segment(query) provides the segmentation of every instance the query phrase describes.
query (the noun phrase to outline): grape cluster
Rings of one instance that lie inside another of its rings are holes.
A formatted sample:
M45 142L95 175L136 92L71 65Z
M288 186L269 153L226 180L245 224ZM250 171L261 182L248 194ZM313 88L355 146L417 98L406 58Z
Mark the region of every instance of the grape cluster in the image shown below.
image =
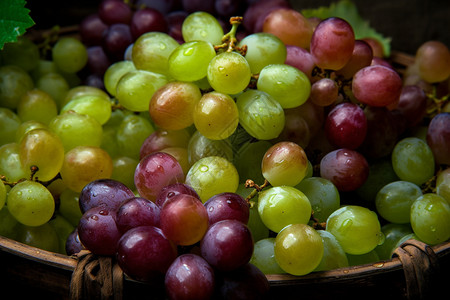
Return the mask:
M249 1L138 1L103 0L95 14L87 17L80 24L80 38L60 37L50 47L50 56L42 57L38 46L24 36L16 43L6 45L0 53L0 234L39 248L72 255L85 248L95 254L113 256L128 276L147 282L164 282L169 298L178 299L184 291L197 300L213 297L230 298L241 292L241 299L263 295L268 289L267 273L300 275L392 258L394 249L411 237L433 246L450 240L450 106L449 98L450 50L437 40L424 43L417 51L412 64L399 74L381 47L374 39L356 39L351 25L342 18L307 19L283 0Z

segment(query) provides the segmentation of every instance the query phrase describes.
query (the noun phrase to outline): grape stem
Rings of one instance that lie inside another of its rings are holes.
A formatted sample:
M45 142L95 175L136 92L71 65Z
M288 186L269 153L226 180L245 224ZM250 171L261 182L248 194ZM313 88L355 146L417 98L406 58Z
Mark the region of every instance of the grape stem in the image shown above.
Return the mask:
M310 220L313 221L312 227L317 230L325 230L326 228L326 222L319 222L319 221L314 215L314 211L312 211L311 215Z
M225 52L231 52L236 51L243 55L243 57L246 53L247 49L247 44L242 47L236 47L237 41L236 35L239 25L242 23L243 17L239 16L235 17L231 17L230 20L230 24L232 25L231 30L222 37L222 44L213 46L217 53L218 52L226 48Z
M430 118L434 117L435 115L440 113L442 112L442 108L450 101L450 96L448 95L443 96L442 98L438 98L437 93L437 88L435 84L431 87L433 88L431 93L427 94L428 101L427 114Z
M250 200L253 198L261 191L266 187L270 185L270 184L267 180L261 185L256 184L253 180L249 179L247 179L245 183L245 187L248 188L253 188L254 190L247 196L245 200L249 205L252 209L255 203L255 202Z
M35 176L39 169L37 166L33 165L30 168L31 174L29 180L32 181L38 182L46 187L50 185L53 182L59 179L63 179L62 178L59 172L53 179L46 181L40 181L37 176L36 178ZM26 180L28 180L25 178L19 179L18 181L14 182L8 181L4 175L0 175L0 180L2 180L4 184L13 187L17 184Z

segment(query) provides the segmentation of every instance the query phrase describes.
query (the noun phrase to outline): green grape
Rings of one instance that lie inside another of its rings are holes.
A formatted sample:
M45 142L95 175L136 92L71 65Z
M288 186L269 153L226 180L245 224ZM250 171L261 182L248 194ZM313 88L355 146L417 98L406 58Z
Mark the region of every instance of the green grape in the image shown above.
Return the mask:
M69 83L67 81L61 74L54 72L50 72L52 73L47 73L43 75L36 80L36 88L37 88L49 94L54 100L58 106L59 109L63 107L62 103L63 103L66 95L70 89Z
M21 68L16 65L7 65L3 66L0 66L0 107L7 108L14 110L16 109L18 103L23 95L28 91L34 88L34 84L33 80L29 74L25 70Z
M0 211L4 206L6 201L7 191L5 186L2 180L0 180Z
M16 133L16 137L15 142L20 143L21 140L26 133L34 129L41 128L48 129L48 126L38 121L33 120L29 120L29 121L22 122L17 129Z
M379 256L375 250L373 250L369 252L364 254L357 255L347 254L348 262L349 262L349 266L355 266L369 264L374 263L380 260Z
M0 107L0 145L8 144L15 141L16 133L22 121L20 119L16 113L10 109L2 107Z
M117 95L116 94L116 90L117 84L123 75L129 72L130 71L136 70L136 68L132 61L119 61L110 65L105 72L103 79L104 79L104 83L106 91L113 96Z
M54 178L60 172L64 158L64 147L59 137L54 133L47 129L39 128L30 131L25 134L20 143L20 150L19 155L21 163L25 170L29 170L33 166L39 167L35 175L40 181L48 181Z
M102 125L108 121L111 116L111 102L100 96L92 95L86 95L71 100L61 109L60 114L62 114L68 111L74 111L81 114L89 115L98 121Z
M326 222L327 218L336 210L340 207L340 196L339 192L334 184L330 180L320 177L311 177L303 180L297 185L295 187L305 194L309 200L311 204L313 213L315 218L320 222Z
M55 253L58 253L60 250L60 244L57 232L48 222L40 226L21 226L20 229L19 235L17 239L20 242L33 247Z
M113 170L111 178L116 180L124 184L132 190L136 190L134 183L134 174L139 161L136 159L124 156L120 156L122 157L117 157L113 158ZM164 150L161 151L164 152Z
M184 41L187 42L199 40L208 42L214 45L218 45L222 43L222 38L224 34L222 27L217 19L212 15L208 13L203 11L198 11L200 12L195 12L188 15L183 22L181 30Z
M55 230L57 234L59 242L59 250L58 252L62 254L66 254L65 247L67 238L72 232L75 228L70 222L61 215L57 213L56 213L54 217L49 221L49 223Z
M376 246L375 250L381 260L387 260L391 259L392 254L396 247L400 239L401 239L405 236L413 233L410 224L403 224L387 223L380 228L385 236L385 240L383 244Z
M412 229L419 239L430 245L435 245L447 241L450 237L450 204L442 197L433 193L426 193L419 197L411 206L410 216Z
M272 187L265 189L259 193L258 201L257 205L259 214L264 224L272 231L278 233L286 226L290 224L307 224L311 216L311 205L307 197L302 192L295 188L290 186L278 186L276 187Z
M266 152L272 145L270 142L261 140L263 141L250 141L245 143L239 148L234 157L234 164L238 171L241 182L245 183L246 179L250 179L259 184L261 184L264 182L264 178L262 174L261 166L261 162Z
M22 35L18 37L17 42L12 42L4 44L3 48L0 53L4 65L16 65L20 67L24 70L28 72L32 71L38 64L40 55L38 45L26 36Z
M324 251L324 245L320 234L313 228L305 224L291 224L282 229L276 236L274 247L275 258L281 268L287 273L298 276L305 275L315 270L315 269L320 263L322 259Z
M396 181L391 183L390 183L381 188L376 197L375 203L377 211L381 217L392 223L400 223L398 224L410 223L410 209L413 202L423 194L421 188L415 184L407 181Z
M437 174L436 183L436 193L446 199L449 204L450 204L450 168L446 168L446 169L442 171Z
M101 179L110 178L113 170L113 163L111 158L107 152L99 147L87 146L77 146L66 153L60 173L63 181L66 186L76 192L81 192L85 185L94 180Z
M169 57L168 61L169 71L170 75L175 79L181 81L186 81L190 82L200 80L206 76L209 63L216 55L215 49L211 43L205 41L197 40L182 44L175 49Z
M210 85L215 91L227 94L237 94L246 89L251 79L251 74L250 67L246 59L240 54L236 52L224 52L215 56L210 62L207 69L207 78Z
M373 250L378 245L384 243L384 235L381 230L380 222L376 213L364 207L355 205L346 205L333 212L328 218L326 224L326 230L335 236L347 254L359 255L367 253Z
M81 70L86 64L88 60L88 55L86 47L80 40L72 37L60 37L53 47L52 50L52 58L58 68L64 72L71 73L75 73Z
M199 101L197 102L193 111L193 116L195 127L201 134L210 139L215 140L221 140L227 138L236 131L239 121L238 110L235 101L229 95L217 92L211 92L203 95Z
M22 122L33 120L41 122L41 123L48 124L50 120L57 116L58 112L57 104L49 94L45 92L38 89L33 89L24 94L18 104L17 109L17 114Z
M168 82L166 77L160 74L143 70L133 70L135 71L130 71L123 75L118 82L116 88L116 98L122 106L129 110L138 112L147 111L149 108L150 101L156 90L163 86Z
M421 139L413 137L408 137L399 141L394 148L391 155L393 168L398 177L402 180L411 182L420 185L424 183L434 175L435 165L433 153L427 143Z
M233 164L228 160L222 157L216 156L208 156L200 159L194 163L187 173L185 182L193 188L198 194L202 202L205 202L214 195L225 192L236 192L239 182L239 176L237 171Z
M39 60L36 67L29 72L29 73L34 81L36 81L42 76L45 74L50 73L58 73L58 70L54 62L50 60L40 59Z
M19 231L22 224L17 221L10 213L7 205L6 205L1 209L0 210L0 236L1 236L15 240L17 240Z
M57 116L50 122L48 128L59 137L64 147L65 152L77 146L100 146L102 142L103 132L102 125L92 116L85 114L81 114L74 111L70 110Z
M20 151L20 147L18 143L11 143L0 146L0 174L6 177L6 179L12 182L16 182L23 178L28 178L30 173L29 174L29 169L27 170L23 167L20 161L20 157L19 153Z
M266 238L258 241L254 243L254 250L250 262L261 270L265 274L281 274L286 273L280 267L277 262L275 258L274 249L275 238Z
M290 65L278 64L272 64L263 68L259 74L257 82L257 89L265 92L271 95L274 99L280 103L283 108L292 108L297 107L306 102L310 94L311 88L311 84L308 77L298 69Z
M327 231L323 230L317 230L317 232L321 236L324 247L323 257L321 261L314 271L321 271L332 270L349 266L349 262L346 254L342 247L337 240L332 234Z
M246 36L238 43L238 47L247 46L247 51L245 56L250 66L252 74L258 74L266 66L270 64L282 64L286 61L287 52L285 44L276 36L270 33L258 32Z
M409 240L415 240L424 242L413 232L408 234L407 234L400 238L392 249L392 253L391 251L390 256L391 258L396 249Z
M140 149L143 143L148 136L154 132L154 128L152 124L145 118L141 116L135 114L126 116L118 127L116 134L117 144L119 148L121 155L136 159L139 159L140 153Z
M106 151L107 151L111 158L114 158L121 155L119 147L117 138L117 134L118 126L107 126L103 125L102 141L100 147Z
M28 226L39 226L48 222L51 218L55 210L55 201L49 190L43 185L35 181L25 180L13 186L9 192L7 198L7 202L8 208L12 216L13 216L21 223Z
M242 126L251 136L261 140L268 140L276 138L283 130L285 123L285 117L283 108L281 106L273 97L266 93L258 90L253 90L249 89L238 96L236 104L237 104L239 115L239 121Z
M204 157L213 156L217 156L222 157L232 162L233 156L233 151L231 143L227 139L221 140L213 140L209 139L202 135L199 131L195 131L192 135L190 139L187 147L188 155L188 160L191 165L200 159Z
M62 216L74 226L77 226L82 215L79 204L79 197L80 193L72 190L66 187L61 193L59 198L60 200L58 211Z
M71 88L67 93L62 103L62 107L72 100L83 96L99 96L104 98L109 101L110 101L110 96L103 90L97 87L85 85L78 85L78 86Z
M168 59L172 52L180 45L176 40L166 33L160 32L149 32L141 35L134 43L132 50L132 61L137 69L145 70L165 75L169 75L169 68Z

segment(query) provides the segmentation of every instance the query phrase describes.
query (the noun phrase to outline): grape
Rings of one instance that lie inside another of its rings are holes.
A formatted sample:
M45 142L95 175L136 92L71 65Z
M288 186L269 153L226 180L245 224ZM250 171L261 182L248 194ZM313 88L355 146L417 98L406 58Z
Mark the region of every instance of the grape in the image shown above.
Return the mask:
M227 219L234 219L242 222L245 224L247 224L249 220L249 206L247 202L243 197L236 193L225 192L217 194L208 199L204 204L207 212L209 221L209 226L219 221Z
M176 40L181 44L184 43L183 37L182 34L182 25L185 19L188 15L189 14L185 11L181 10L177 11L173 11L169 12L166 16L166 20L168 24L168 34Z
M57 116L58 110L56 103L49 94L45 92L38 89L34 89L25 93L20 100L17 106L17 115L22 122L33 120L46 124L48 124L53 118Z
M446 45L439 41L430 40L422 44L417 50L415 56L415 60L418 67L420 77L426 81L432 83L443 81L447 79L450 75L450 52Z
M111 179L98 179L90 182L83 188L79 195L79 206L82 213L94 207L102 206L111 211L116 211L122 203L128 199L136 197L135 196L131 189L122 183L118 181Z
M53 72L48 73L44 74L35 80L35 87L49 94L54 100L58 104L58 108L62 108L62 104L64 99L70 88L68 81L59 73Z
M195 244L201 240L205 234L208 228L208 214L206 208L201 201L201 200L194 196L187 194L178 194L167 200L161 208L160 217L160 227L167 238L177 245L182 245L186 246Z
M426 95L422 88L416 85L408 85L403 87L398 103L396 107L405 117L407 121L407 126L412 127L418 125L423 119L425 117L427 104Z
M21 223L28 226L39 226L48 222L51 218L55 210L55 202L51 194L46 187L39 183L38 182L26 180L17 184L8 192L7 201L8 208L12 216L13 216Z
M243 266L249 262L253 252L254 247L252 235L248 227L242 222L235 220L222 220L211 225L204 236L200 243L201 256L211 265L215 268L221 271L230 271Z
M450 168L446 168L440 172L438 172L436 180L436 193L446 199L449 204L450 202Z
M250 260L250 263L254 265L265 274L281 274L285 273L280 267L277 262L275 258L274 249L275 238L265 238L257 241L254 245L254 251Z
M365 67L370 66L373 58L373 52L371 47L368 43L363 40L355 40L354 48L351 57L344 67L338 70L337 69L337 73L347 79L352 78L356 72Z
M53 179L60 171L63 165L64 159L64 147L58 136L47 129L41 128L32 130L25 134L20 143L19 154L21 164L25 170L30 170L30 167L36 166L39 168L35 175L42 181L47 181Z
M377 253L379 257L379 259L383 260L387 260L391 259L392 254L396 247L399 241L404 237L412 233L412 229L410 224L403 224L387 223L380 228L385 236L385 240L383 244L379 245L374 249Z
M410 211L411 205L418 197L422 196L422 192L419 186L413 183L406 181L396 181L391 183L390 183L381 188L377 194L375 201L377 211L381 217L392 223L410 223Z
M328 218L326 224L326 230L334 235L346 253L349 254L358 255L367 253L373 250L378 245L384 243L384 235L381 230L381 226L376 213L364 207L355 205L346 205L333 212Z
M123 234L118 243L116 256L119 265L126 274L134 279L146 282L151 282L163 278L170 266L177 256L177 250L171 241L167 239L161 229L153 226L140 226L129 230Z
M120 61L124 59L125 52L129 45L133 43L134 39L131 33L130 27L128 24L116 23L108 26L104 32L102 36L102 46L105 52L111 60L113 62Z
M281 64L285 63L287 52L286 47L280 39L274 35L269 33L258 32L249 35L244 38L238 43L238 47L243 47L245 44L247 47L245 57L250 67L252 74L258 74L266 66L270 64Z
M402 180L411 182L420 185L424 183L433 176L435 169L435 163L432 151L425 141L415 137L408 137L398 141L391 155L393 168L398 177Z
M360 69L354 76L352 82L352 91L356 99L361 102L368 105L377 107L390 105L398 100L401 94L403 84L400 75L393 69L380 65L374 65Z
M323 69L339 70L345 66L352 56L355 43L355 37L353 29L349 23L343 19L336 17L332 17L324 20L319 23L312 34L310 46L310 51L314 61L317 66Z
M143 143L148 136L154 132L154 128L148 119L142 116L134 114L130 114L125 117L119 125L116 131L116 138L120 154L135 159L139 159L140 153L140 149Z
M261 166L261 162L266 152L272 145L269 141L251 141L243 144L237 151L233 159L234 164L239 174L239 177L243 183L248 179L252 179L255 183L260 183L264 182L264 178L262 174Z
M253 33L257 33L262 31L262 27L265 19L270 12L275 9L284 7L285 8L292 8L289 2L285 0L264 0L262 1L255 1L251 3L247 1L249 5L244 13L243 17L243 24L246 30L247 31Z
M252 136L261 140L269 140L277 137L283 129L285 120L283 108L281 106L272 96L262 91L249 89L238 96L236 104L238 108L240 125Z
M290 186L280 186L278 187L271 187L266 189L259 193L258 202L258 211L262 221L269 229L275 232L279 232L286 226L290 224L307 224L311 216L311 205L307 197L302 192L295 188Z
M82 215L82 211L80 209L80 205L79 201L80 193L73 191L69 188L65 188L59 195L59 201L58 212L69 222L74 226L77 226L80 219Z
M189 164L188 152L187 148L177 147L169 147L161 150L160 151L171 155L177 160L182 168L184 174L187 174L191 166L190 162Z
M130 111L142 112L148 110L152 97L157 90L168 82L167 78L163 75L143 70L133 70L135 71L130 71L123 75L117 83L116 88L116 97L120 104Z
M341 149L334 150L326 154L320 161L320 176L329 180L336 186L339 191L353 191L362 186L367 179L369 172L369 165L365 157L358 152L353 150L343 148Z
M336 82L329 78L322 78L315 82L311 85L311 89L310 98L313 103L320 106L327 106L332 104L338 99L339 93L339 88Z
M122 23L126 24L130 23L131 19L133 13L130 6L124 2L120 0L102 0L99 5L97 10L100 18L105 24L109 25L117 23Z
M311 85L307 76L302 72L296 68L285 64L272 64L263 68L260 73L258 78L257 85L258 90L265 92L271 95L274 99L278 101L283 108L293 108L304 104L310 95Z
M8 144L15 141L16 133L22 121L20 119L17 114L10 109L2 107L0 107L0 123L1 127L0 132L1 133L0 138L0 145Z
M235 101L229 95L216 92L211 92L203 95L199 101L197 102L193 111L194 124L197 130L204 136L209 139L216 140L221 140L227 138L236 131L239 121L238 110Z
M75 38L71 37L61 37L55 44L52 49L52 59L55 64L61 71L69 73L75 73L81 70L87 63L88 59L88 55L86 47L81 41Z
M6 202L7 191L5 186L3 182L4 181L0 181L0 211L3 208Z
M140 197L133 197L123 201L117 209L115 218L118 230L123 234L127 231L133 228L141 226L152 226L159 227L160 223L160 208L153 202L147 199Z
M177 195L182 194L187 194L197 198L200 199L198 195L194 189L185 183L178 182L176 183L170 184L162 188L160 192L159 192L155 201L156 204L161 208L162 208L165 202Z
M18 37L17 42L9 43L5 43L2 50L0 55L2 59L2 65L14 65L19 67L28 72L32 71L39 63L39 49L37 44L33 43L33 41L26 36L22 35Z
M320 222L325 222L331 213L338 209L340 206L340 195L336 187L330 180L320 177L310 177L304 179L298 184L294 187L296 188L305 194L311 205L314 217Z
M136 70L136 66L135 68L133 61L128 61L122 60L124 61L119 61L112 64L111 64L105 72L104 77L104 83L106 91L113 96L117 95L116 94L116 90L117 84L122 76L126 74L127 72L131 71Z
M285 64L295 67L301 71L306 75L307 75L309 79L312 79L312 72L315 66L315 64L309 51L303 48L291 45L286 45L287 54L286 57Z
M121 156L113 158L113 171L110 178L119 181L123 183L131 189L134 190L136 189L134 183L134 173L137 166L140 160L125 156Z
M211 59L207 69L207 78L210 85L215 91L227 94L236 94L244 90L250 82L251 76L251 72L249 64L245 58L240 54L236 52L222 52Z
M329 232L325 230L317 230L317 233L321 236L324 247L323 257L319 264L314 271L321 271L332 270L349 266L348 255L346 254L336 238Z
M17 219L13 216L10 213L7 205L4 205L2 209L0 209L0 234L4 237L16 240L19 238L20 231L23 225L17 221Z
M74 111L81 114L89 115L96 119L101 125L105 124L111 116L111 105L110 101L101 96L97 95L87 95L74 98L68 102L61 108L60 114L70 111Z
M152 96L148 107L150 115L152 119L158 127L167 130L180 130L188 127L194 123L193 115L196 105L202 97L200 89L194 83L179 81L172 81L159 88Z
M135 11L132 16L130 23L130 27L131 33L134 39L136 39L145 33L150 32L167 32L168 28L167 22L163 14L159 11L153 8L149 7L145 7Z
M376 39L374 38L363 38L362 40L370 45L370 46L372 50L374 58L375 57L383 58L385 55L384 56L385 51L382 44Z
M217 156L208 156L202 158L195 162L189 170L186 176L186 184L190 185L198 194L203 203L204 203L214 195L224 192L236 192L239 182L239 176L237 171L233 164L225 158Z
M4 145L0 146L0 174L4 176L7 179L11 181L17 181L20 179L25 178L29 176L29 168L28 170L23 167L20 161L20 148L19 144L15 143L9 143Z
M213 268L200 256L195 254L182 254L174 260L168 269L165 275L165 287L167 295L170 299L196 299L200 300L205 299L211 299L214 292L215 284L215 276Z
M156 152L148 155L141 159L136 169L134 176L135 185L140 195L152 201L156 200L158 194L164 186L178 182L183 182L185 177L185 176L181 167L177 160L169 154L160 152Z
M81 40L84 44L88 46L97 45L101 45L102 38L103 32L107 29L108 25L104 23L97 12L90 14L83 18L80 23L79 30Z
M81 243L79 239L78 233L78 229L76 227L68 237L64 248L66 253L68 256L75 255L81 251L81 250L85 250L85 248Z
M144 156L153 152L159 151L165 148L172 147L181 147L186 148L189 142L191 136L187 129L177 130L164 130L160 128L156 128L154 132L149 135L142 144L140 151L140 158L142 159Z
M234 160L233 159L233 149L229 139L219 140L213 140L209 139L202 135L199 131L195 131L192 135L190 139L187 147L188 153L188 160L191 165L198 161L200 159L204 157L211 156L217 156L222 157L230 161Z
M62 254L66 254L65 247L67 239L74 229L75 227L67 220L64 217L57 213L51 219L48 223L55 229L59 242L59 250L58 252Z
M59 252L60 245L58 236L55 229L48 223L44 223L43 225L37 226L28 226L22 225L19 230L17 240L19 242L36 248L45 250L51 252Z
M349 262L349 266L355 266L373 263L378 261L380 260L378 255L376 251L374 250L364 254L357 255L347 254L348 262Z
M280 185L295 186L305 177L308 164L308 159L302 147L292 142L279 142L269 148L262 159L261 166L262 173L265 179L267 179L272 186L282 186Z
M0 67L0 78L2 78L0 85L0 106L3 108L16 109L19 99L28 91L35 87L33 80L27 72L21 68L15 65L6 65Z
M212 15L206 11L197 11L195 12L191 12L185 19L182 25L182 35L185 42L189 42L197 40L204 41L208 42L214 45L220 45L224 34L223 30L220 24L216 18Z
M444 112L436 115L429 123L427 132L426 141L432 152L436 163L441 164L450 164L450 139L449 141L450 133L450 112Z
M433 193L426 193L414 201L411 206L410 216L412 229L419 239L430 245L435 245L447 241L450 237L450 204L442 197Z
M329 112L325 121L325 132L327 137L333 145L340 148L357 149L363 142L366 136L367 128L367 120L363 110L357 104L351 103L341 103L337 105Z
M307 274L313 271L318 266L322 259L324 251L324 245L320 234L313 228L305 224L297 224L293 223L283 228L276 236L274 247L275 258L281 268L286 272L293 275L299 276Z
M210 62L216 55L213 45L208 42L195 40L197 41L186 42L176 48L169 57L168 62L170 75L177 80L190 82L199 80L205 77L207 73L207 69Z
M282 40L285 45L292 45L304 48L309 48L313 31L311 24L308 21L300 12L290 8L279 8L273 10L266 15L262 27L262 31L264 32L273 34Z

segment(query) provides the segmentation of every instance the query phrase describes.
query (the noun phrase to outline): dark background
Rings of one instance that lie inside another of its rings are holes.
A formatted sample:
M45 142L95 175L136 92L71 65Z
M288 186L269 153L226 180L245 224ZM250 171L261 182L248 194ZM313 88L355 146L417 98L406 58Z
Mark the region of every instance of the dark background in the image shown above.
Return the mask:
M361 16L368 21L372 27L385 36L392 38L391 48L400 51L413 54L422 43L432 39L439 40L450 47L450 0L376 0L372 1L362 0L352 0L356 5ZM100 0L28 0L27 7L31 10L30 15L36 23L35 28L47 29L55 25L64 26L78 24L83 17L96 11ZM314 8L336 2L329 0L290 0L291 5L298 10L306 8Z

